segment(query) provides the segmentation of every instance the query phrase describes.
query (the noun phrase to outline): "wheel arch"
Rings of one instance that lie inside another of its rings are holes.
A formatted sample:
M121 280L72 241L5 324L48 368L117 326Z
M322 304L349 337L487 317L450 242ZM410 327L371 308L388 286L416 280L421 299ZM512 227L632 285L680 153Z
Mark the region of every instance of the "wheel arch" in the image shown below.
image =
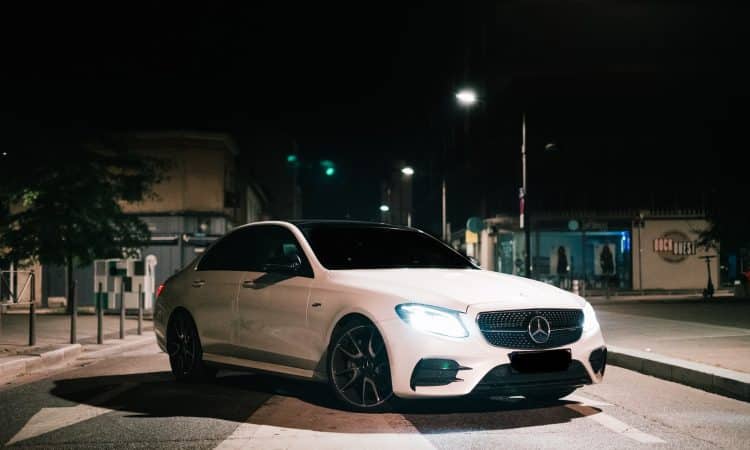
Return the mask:
M332 323L332 325L328 331L326 338L327 345L326 350L321 360L324 373L328 374L329 354L330 347L335 332L339 327L351 320L364 320L373 325L381 336L385 344L387 353L390 361L391 349L391 344L388 338L384 333L381 326L379 324L370 314L363 310L358 309L352 311L342 312ZM390 369L393 370L392 364Z

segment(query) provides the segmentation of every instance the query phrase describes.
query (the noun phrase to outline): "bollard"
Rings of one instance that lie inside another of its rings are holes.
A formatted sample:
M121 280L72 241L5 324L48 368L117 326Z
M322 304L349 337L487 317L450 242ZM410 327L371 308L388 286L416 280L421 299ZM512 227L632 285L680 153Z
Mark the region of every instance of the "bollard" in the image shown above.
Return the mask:
M124 289L125 287L124 276L121 280L120 304L120 330L119 335L120 339L125 339L125 308Z
M97 326L97 344L103 344L103 311L104 307L103 303L102 286L101 281L98 285L96 297Z
M71 303L71 313L70 336L70 343L73 344L77 343L77 284L75 280L72 283L72 290L73 292L69 300Z
M578 295L579 295L579 280L575 279L572 282L572 290L573 294Z
M30 301L29 324L29 346L34 346L36 343L36 329L35 325L36 315L35 292L34 287L34 272L32 271L30 275L32 286L30 293Z
M138 313L137 334L142 336L143 309L142 287L139 283L138 290L138 299L137 297L138 305Z

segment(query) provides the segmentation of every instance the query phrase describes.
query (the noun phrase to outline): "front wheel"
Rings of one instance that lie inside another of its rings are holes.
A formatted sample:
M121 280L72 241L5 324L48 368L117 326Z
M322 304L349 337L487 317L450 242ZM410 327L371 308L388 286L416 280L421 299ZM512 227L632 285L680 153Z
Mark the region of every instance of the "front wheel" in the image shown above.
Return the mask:
M347 322L338 327L334 333L329 347L328 370L329 382L337 398L349 409L361 412L379 412L387 410L393 395L389 362L383 338L373 324L365 320L358 319Z

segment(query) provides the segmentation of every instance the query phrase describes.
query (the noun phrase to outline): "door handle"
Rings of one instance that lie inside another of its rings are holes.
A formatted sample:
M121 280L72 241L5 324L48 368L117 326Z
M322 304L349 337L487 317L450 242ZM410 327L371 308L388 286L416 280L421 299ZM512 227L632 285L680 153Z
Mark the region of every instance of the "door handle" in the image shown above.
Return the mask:
M242 283L242 287L245 288L250 288L254 287L255 283L253 280L244 280Z
M192 287L193 287L197 288L202 286L205 284L205 280L194 280L192 283Z
M311 307L318 308L316 307L321 307L322 305L323 304L319 302L315 302L311 304Z

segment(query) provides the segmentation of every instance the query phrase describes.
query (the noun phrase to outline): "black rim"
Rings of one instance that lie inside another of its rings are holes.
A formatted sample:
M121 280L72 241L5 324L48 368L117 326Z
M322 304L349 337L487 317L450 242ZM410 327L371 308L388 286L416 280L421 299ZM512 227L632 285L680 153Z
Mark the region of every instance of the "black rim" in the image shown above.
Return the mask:
M196 353L196 341L193 328L183 314L176 316L174 322L170 328L170 335L168 341L168 351L172 367L176 374L180 376L185 376L189 375L195 363Z
M349 329L340 335L333 348L331 360L331 371L333 384L339 395L352 405L363 408L369 408L384 404L392 395L392 388L387 354L383 340L379 332L371 325L359 325Z

